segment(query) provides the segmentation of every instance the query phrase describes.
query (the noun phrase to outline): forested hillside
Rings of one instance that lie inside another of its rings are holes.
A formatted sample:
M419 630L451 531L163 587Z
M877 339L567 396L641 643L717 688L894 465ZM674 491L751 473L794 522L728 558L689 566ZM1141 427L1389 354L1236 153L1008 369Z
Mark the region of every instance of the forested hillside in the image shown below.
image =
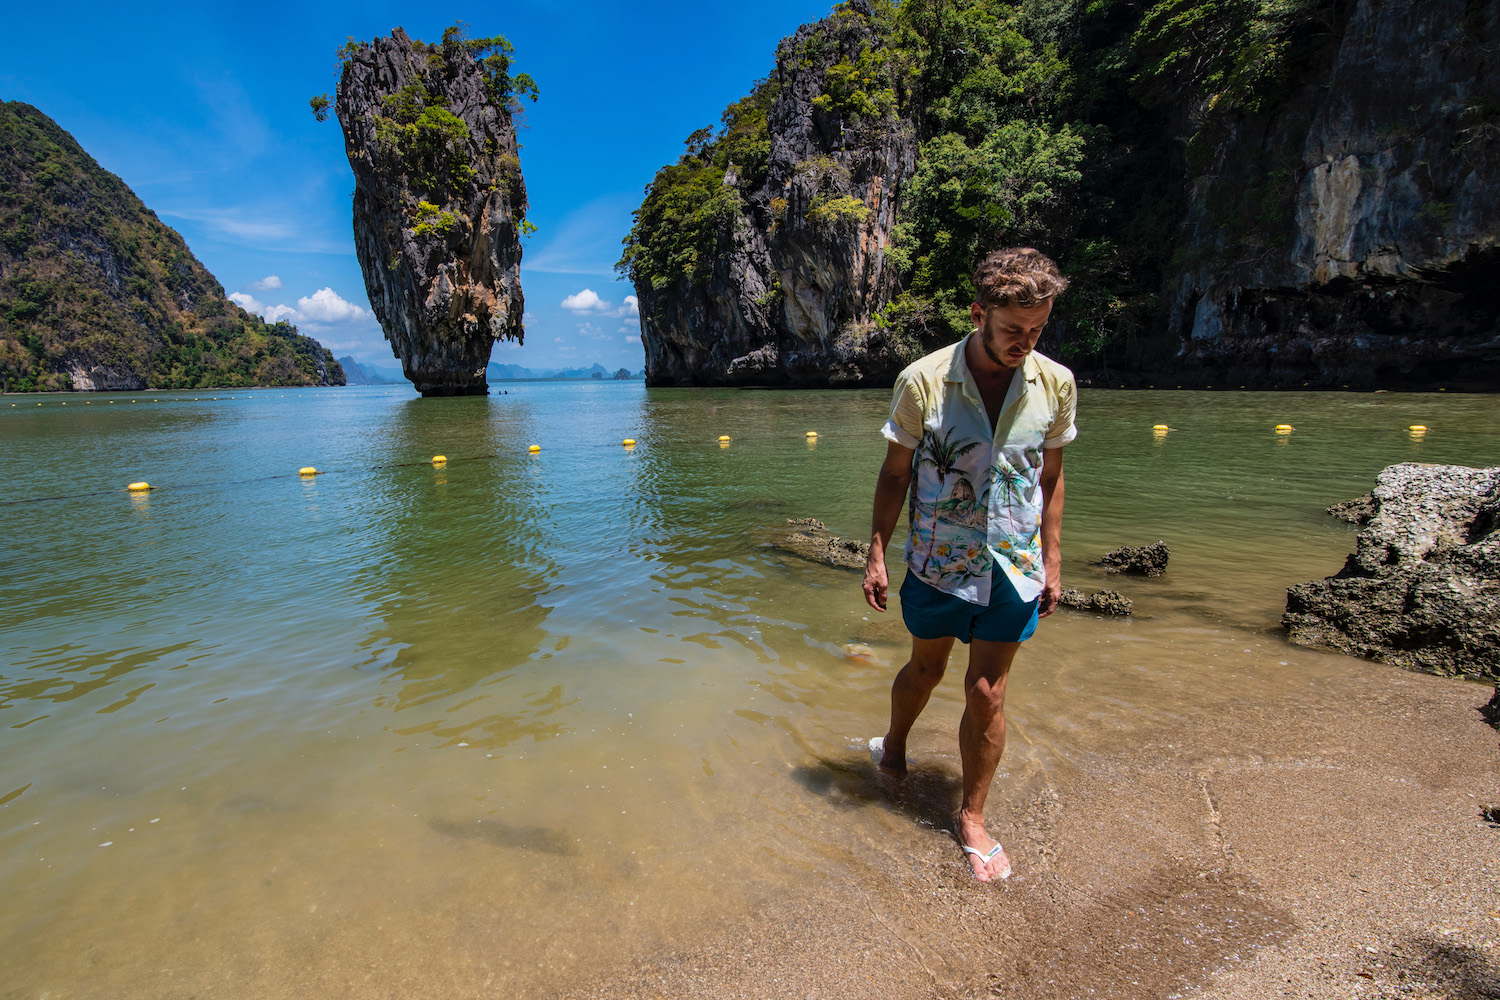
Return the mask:
M772 73L724 112L721 127L701 129L649 187L618 266L638 287L651 381L880 384L913 357L968 332L969 272L981 249L1028 243L1054 254L1074 283L1049 332L1050 353L1106 381L1136 384L1173 372L1196 384L1427 384L1443 359L1466 358L1479 388L1499 385L1500 357L1491 347L1497 303L1473 282L1500 232L1492 195L1500 188L1500 72L1496 5L1451 0L1415 7L1349 0L854 0L781 42Z
M220 284L193 256L179 234L162 223L118 177L102 169L67 132L35 108L19 102L0 103L0 387L6 391L226 387L234 386L344 384L343 372L326 349L287 323L266 324L227 299Z

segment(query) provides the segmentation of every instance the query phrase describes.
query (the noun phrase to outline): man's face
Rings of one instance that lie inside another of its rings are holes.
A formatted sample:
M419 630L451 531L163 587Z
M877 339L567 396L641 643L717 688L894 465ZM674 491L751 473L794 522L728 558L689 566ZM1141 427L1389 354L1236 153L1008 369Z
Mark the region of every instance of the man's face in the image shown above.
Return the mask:
M971 305L971 316L980 332L980 342L985 354L993 363L1012 369L1021 365L1029 353L1033 350L1050 315L1053 303L1050 299L1035 306L991 306L987 308L976 302Z

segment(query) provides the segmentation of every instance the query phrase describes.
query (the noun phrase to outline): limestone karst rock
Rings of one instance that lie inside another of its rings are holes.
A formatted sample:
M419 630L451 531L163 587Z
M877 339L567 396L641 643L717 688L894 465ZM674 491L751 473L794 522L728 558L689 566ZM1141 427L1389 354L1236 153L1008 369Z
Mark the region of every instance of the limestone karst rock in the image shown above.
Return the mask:
M473 46L451 30L440 44L423 44L397 28L388 36L346 47L335 107L356 181L353 205L355 244L371 305L408 378L424 396L486 394L486 367L495 340L523 340L520 234L527 205L516 140L509 77L477 60Z
M762 179L751 181L732 162L721 178L726 197L739 210L725 214L718 253L701 281L681 278L664 286L635 274L649 384L746 384L839 385L886 384L921 352L896 341L875 323L873 314L895 294L897 275L885 259L901 185L914 168L915 140L911 123L896 117L860 124L814 108L828 69L843 59L856 58L874 37L868 19L852 11L803 28L778 46L773 97L765 111L771 144ZM773 93L766 85L753 100Z
M1226 133L1194 184L1179 239L1191 252L1165 293L1167 336L1145 362L1200 370L1211 384L1355 389L1445 386L1490 392L1500 386L1500 299L1494 294L1493 276L1500 254L1500 4L1450 0L1407 5L1358 0L1336 24L1328 58L1311 67L1285 102L1271 115L1248 115Z
M1500 250L1500 4L1455 0L1403 5L1376 0L1319 0L1282 4L1005 4L952 0L941 4L851 0L781 42L770 74L724 112L722 130L701 129L649 187L620 265L637 286L649 381L655 384L884 385L910 359L967 333L967 269L984 249L1031 244L1051 253L1074 282L1054 313L1041 347L1093 386L1496 390L1500 385L1500 299L1492 280ZM1225 42L1205 45L1197 34L1211 24Z
M1357 546L1337 575L1289 588L1282 623L1294 643L1322 646L1424 672L1498 680L1500 647L1500 469L1403 463L1386 468L1377 477L1373 492L1359 503Z
M121 391L210 387L344 385L345 375L327 349L286 322L269 323L243 309L194 255L180 234L164 224L119 177L103 169L66 130L38 109L20 102L0 102L0 389L7 391Z

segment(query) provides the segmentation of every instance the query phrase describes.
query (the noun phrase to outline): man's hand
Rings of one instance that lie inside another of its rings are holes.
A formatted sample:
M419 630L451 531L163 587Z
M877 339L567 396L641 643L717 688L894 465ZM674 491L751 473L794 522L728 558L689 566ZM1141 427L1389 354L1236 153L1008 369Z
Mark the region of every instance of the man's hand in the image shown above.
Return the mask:
M872 546L865 570L863 585L863 590L867 603L876 610L883 612L887 610L888 596L888 576L883 553Z
M1038 614L1039 618L1045 618L1054 612L1059 604L1061 592L1061 584L1056 573L1049 573L1047 581L1039 598L1039 609Z

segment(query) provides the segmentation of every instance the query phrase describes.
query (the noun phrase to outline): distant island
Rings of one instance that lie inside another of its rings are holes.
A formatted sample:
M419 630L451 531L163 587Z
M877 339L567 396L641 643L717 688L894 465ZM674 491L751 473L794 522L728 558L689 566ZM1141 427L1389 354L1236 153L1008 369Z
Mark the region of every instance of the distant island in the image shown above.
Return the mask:
M327 349L286 322L268 323L229 300L217 279L197 260L178 233L161 222L119 177L103 169L65 130L36 108L20 102L0 102L0 388L7 392L176 389L221 387L343 385L345 374Z
M633 372L623 368L611 371L596 363L586 368L564 369L532 369L514 365L490 363L485 371L489 382L517 381L628 380L639 381L645 378L644 370ZM389 368L368 363L361 364L350 355L338 359L350 385L409 384L399 368Z

